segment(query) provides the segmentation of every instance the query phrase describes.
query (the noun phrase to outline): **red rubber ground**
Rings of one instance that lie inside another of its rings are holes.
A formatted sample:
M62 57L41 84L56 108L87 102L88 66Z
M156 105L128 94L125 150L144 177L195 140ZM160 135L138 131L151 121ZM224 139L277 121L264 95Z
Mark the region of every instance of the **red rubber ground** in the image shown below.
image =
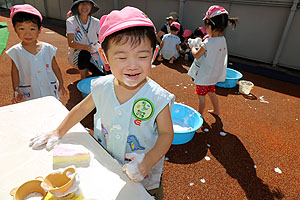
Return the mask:
M293 84L242 71L239 71L244 75L243 79L252 81L255 85L251 93L252 98L238 94L238 87L231 89L216 88L222 112L219 118L206 112L204 116L209 132L198 130L193 139L189 143L182 145L173 145L166 156L163 180L165 199L170 200L192 199L223 200L240 200L244 199L259 200L285 199L290 200L300 199L300 103L300 85ZM190 63L181 59L173 65L166 63L154 63L158 66L153 68L151 77L165 88L176 95L176 102L180 102L197 109L198 100L194 92L194 85L187 73ZM65 36L58 33L65 33L63 28L47 25L40 35L40 40L50 43L58 48L56 57L63 74L64 81L69 94L61 98L61 101L69 110L81 100L81 95L76 86L80 76L77 70L69 66L67 60L67 41ZM11 61L4 52L0 58L0 106L11 105L12 91L10 72ZM0 21L8 21L8 29L10 33L7 48L19 42L7 15L1 14ZM81 124L92 129L92 113ZM212 105L208 100L206 109L211 109ZM220 130L228 134L221 137ZM275 172L279 169L281 173Z

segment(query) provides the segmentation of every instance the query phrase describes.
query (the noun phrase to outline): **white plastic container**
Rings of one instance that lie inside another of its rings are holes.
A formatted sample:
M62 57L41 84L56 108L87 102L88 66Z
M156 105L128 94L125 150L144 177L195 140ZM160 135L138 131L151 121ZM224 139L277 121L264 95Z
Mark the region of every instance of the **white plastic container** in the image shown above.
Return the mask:
M239 92L242 94L246 94L246 95L250 94L251 91L254 86L254 84L250 81L242 80L240 81L239 82Z

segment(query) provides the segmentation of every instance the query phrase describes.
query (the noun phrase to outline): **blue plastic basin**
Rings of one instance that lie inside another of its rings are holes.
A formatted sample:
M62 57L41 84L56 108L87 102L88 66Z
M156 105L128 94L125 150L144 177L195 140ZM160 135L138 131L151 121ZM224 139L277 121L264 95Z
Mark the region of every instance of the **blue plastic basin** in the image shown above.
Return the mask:
M227 68L226 78L224 82L218 82L216 85L216 86L224 88L232 88L236 86L239 79L240 79L244 76L241 73L236 70L229 68Z
M77 83L77 88L81 93L83 98L85 98L91 91L91 80L93 80L93 79L101 77L102 76L97 76L93 77L90 77L82 80Z
M184 144L190 141L194 137L195 131L199 129L202 125L203 123L203 119L200 113L191 107L183 104L178 103L174 103L173 109L172 112L172 117L173 125L178 125L185 128L185 127L189 127L192 129L188 130L174 130L174 138L172 144L175 145Z

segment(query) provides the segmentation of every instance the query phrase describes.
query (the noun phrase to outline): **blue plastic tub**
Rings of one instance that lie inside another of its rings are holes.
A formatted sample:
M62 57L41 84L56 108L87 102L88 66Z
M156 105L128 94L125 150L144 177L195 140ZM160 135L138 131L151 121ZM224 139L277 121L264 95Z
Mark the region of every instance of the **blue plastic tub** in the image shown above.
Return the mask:
M239 72L236 70L229 68L227 68L227 70L225 82L218 82L216 85L216 86L224 88L232 88L236 86L238 81L244 76Z
M197 130L201 127L203 123L203 119L200 113L191 107L183 104L177 103L175 103L173 107L172 114L172 119L174 130L174 138L172 143L173 145L177 145L184 144L190 141L194 136L196 130ZM176 127L181 127L181 130L176 130Z
M90 77L82 80L77 83L77 88L81 93L83 98L85 98L91 91L90 87L91 85L91 80L97 78L102 77L100 76L96 76L94 77Z

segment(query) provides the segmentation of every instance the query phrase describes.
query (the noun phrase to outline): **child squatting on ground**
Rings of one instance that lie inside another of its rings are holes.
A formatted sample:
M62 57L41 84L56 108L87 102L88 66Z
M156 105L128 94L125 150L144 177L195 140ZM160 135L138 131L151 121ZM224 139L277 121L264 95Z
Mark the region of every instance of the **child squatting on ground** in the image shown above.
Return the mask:
M137 9L132 7L126 7L119 11L115 10L107 15L102 16L100 23L99 41L101 46L103 61L109 64L112 74L98 78L92 81L91 86L91 93L81 102L72 109L56 130L36 137L32 139L30 144L34 149L42 146L46 144L46 148L52 148L67 132L72 127L79 122L96 107L96 113L94 117L94 135L115 159L116 159L123 165L123 169L131 180L137 182L141 182L148 191L148 192L158 199L163 199L163 192L161 182L161 178L163 167L164 157L171 145L173 138L173 128L170 111L173 105L175 97L152 80L148 76L150 72L153 58L153 53L156 46L156 39L155 28L152 22L144 13ZM126 164L125 159L132 160Z
M180 29L180 24L177 22L172 22L172 24L170 26L170 33L163 35L162 41L160 44L160 49L161 47L160 53L157 59L158 61L162 61L163 59L161 58L163 58L170 61L168 62L171 64L179 57L179 53L181 41L179 37L178 38L178 33Z
M26 4L22 5L12 6L10 15L15 31L22 42L15 45L5 52L11 58L12 62L11 77L12 75L12 84L14 92L13 97L13 103L16 103L46 96L53 96L59 99L60 97L59 90L64 96L66 92L61 72L55 58L57 48L47 43L39 41L38 39L41 29L42 16L39 11L30 5Z
M201 114L203 116L205 105L205 95L208 94L213 105L213 110L208 111L213 114L220 115L220 111L218 99L215 93L215 84L221 81L221 82L225 81L228 58L227 46L225 37L224 36L224 31L228 25L228 21L235 27L237 22L237 18L228 18L228 12L222 7L215 5L210 7L206 13L205 17L203 18L207 33L211 37L206 39L199 44L195 44L195 41L202 41L200 40L190 40L190 46L192 50L192 53L195 59L190 68L187 74L192 77L196 86L195 92L199 98L199 106L198 110ZM199 48L195 47L199 46Z

